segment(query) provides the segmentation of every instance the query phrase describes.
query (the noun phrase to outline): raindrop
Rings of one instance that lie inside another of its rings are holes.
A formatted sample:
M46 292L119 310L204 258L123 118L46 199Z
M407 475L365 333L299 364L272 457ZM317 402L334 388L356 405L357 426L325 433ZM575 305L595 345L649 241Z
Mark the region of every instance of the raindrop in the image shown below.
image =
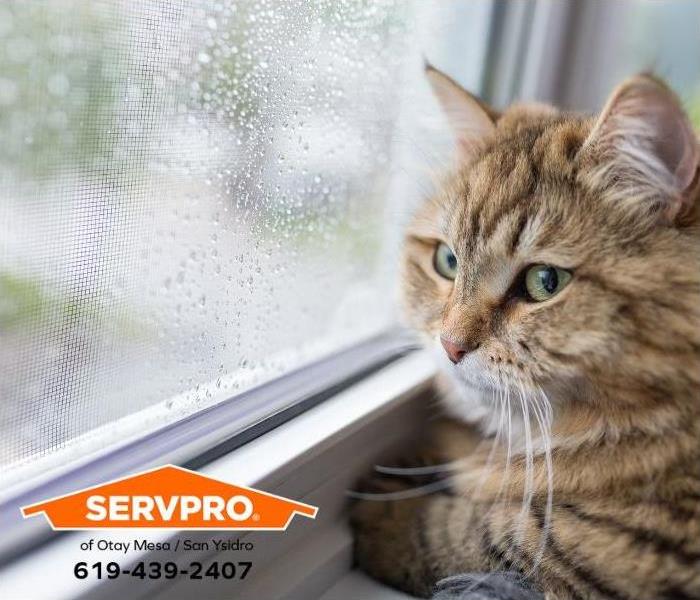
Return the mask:
M70 82L66 75L59 72L51 75L47 80L47 90L53 95L61 97L67 95L70 89Z

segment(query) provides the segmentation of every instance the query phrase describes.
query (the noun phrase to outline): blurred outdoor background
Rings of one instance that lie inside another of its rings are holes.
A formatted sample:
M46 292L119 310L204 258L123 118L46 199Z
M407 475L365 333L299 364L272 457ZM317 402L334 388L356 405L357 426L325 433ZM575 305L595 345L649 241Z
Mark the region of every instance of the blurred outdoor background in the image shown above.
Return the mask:
M579 2L558 37L538 31L540 2L519 3L534 7L516 33L546 67L533 79L520 69L499 88L493 81L500 71L490 25L505 3L488 0L436 2L395 0L241 0L153 1L10 0L0 4L0 471L6 484L165 424L314 359L385 330L397 323L395 259L402 225L416 201L429 192L430 175L449 158L433 127L441 118L421 76L424 57L497 104L518 97L552 100L574 108L596 110L617 80L650 67L671 82L700 126L700 1ZM513 44L506 31L497 43Z

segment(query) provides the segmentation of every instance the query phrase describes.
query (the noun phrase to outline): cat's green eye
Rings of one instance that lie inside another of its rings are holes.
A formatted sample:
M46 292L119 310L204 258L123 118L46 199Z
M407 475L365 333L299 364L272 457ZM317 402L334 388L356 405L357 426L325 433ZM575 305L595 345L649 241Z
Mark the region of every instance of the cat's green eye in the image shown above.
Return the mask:
M457 273L457 259L451 248L444 243L440 242L436 248L433 261L435 270L442 276L450 280L454 280Z
M553 266L540 264L529 267L525 274L524 282L526 291L531 300L537 302L542 302L551 298L561 291L568 284L572 277L569 271Z

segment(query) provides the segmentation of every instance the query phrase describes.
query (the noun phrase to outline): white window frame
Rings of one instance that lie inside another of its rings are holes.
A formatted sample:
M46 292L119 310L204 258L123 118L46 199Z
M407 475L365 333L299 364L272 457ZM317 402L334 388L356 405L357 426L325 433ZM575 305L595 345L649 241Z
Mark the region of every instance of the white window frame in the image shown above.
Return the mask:
M352 539L343 515L347 491L360 474L370 469L376 457L418 435L423 428L430 412L430 386L434 371L433 363L423 350L410 354L243 446L216 459L199 470L204 474L286 496L323 507L313 524L297 518L283 535L257 532L219 535L253 541L256 550L244 557L253 560L255 566L245 581L209 580L205 583L207 599L238 597L263 598L288 597L311 598L318 597L351 569ZM80 542L99 537L115 541L132 539L140 533L111 530L78 532L59 536L47 544L11 562L0 574L0 597L21 598L31 584L35 600L66 600L74 598L192 598L203 591L201 582L185 580L159 580L120 578L115 580L75 579L72 566L87 557L80 549ZM130 552L127 559L118 552L104 552L88 558L105 562L114 560L125 566L139 560L211 561L217 558L210 553L151 553L147 556ZM180 533L164 530L142 534L153 542L179 537L195 539L201 534L190 531ZM41 565L42 581L30 584L36 577L37 564ZM211 538L211 532L204 532L203 539ZM228 552L221 559L230 559Z

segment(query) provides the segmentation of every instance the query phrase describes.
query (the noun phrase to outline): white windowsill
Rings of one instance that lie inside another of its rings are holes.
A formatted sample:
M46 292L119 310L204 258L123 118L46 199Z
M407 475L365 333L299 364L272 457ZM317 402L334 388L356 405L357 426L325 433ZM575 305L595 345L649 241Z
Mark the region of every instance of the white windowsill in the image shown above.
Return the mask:
M383 585L368 577L359 571L353 570L345 575L318 600L356 600L359 598L370 600L412 600L414 597Z
M315 523L297 517L285 534L242 533L238 536L255 542L254 567L244 586L221 581L201 583L184 580L129 581L125 578L110 581L78 580L73 577L73 564L82 560L118 561L123 567L138 560L198 560L197 555L177 556L129 552L128 558L117 552L104 552L88 557L79 549L80 541L96 537L113 541L132 540L136 534L128 530L81 532L65 536L0 570L0 598L23 598L31 585L32 600L65 600L79 597L102 598L140 598L177 600L194 597L229 598L234 590L236 598L318 598L340 600L360 597L396 600L407 597L381 586L350 570L352 540L344 520L345 493L357 476L369 468L378 454L417 434L425 422L426 403L422 397L434 375L433 364L425 352L415 352L365 379L334 397L201 469L203 473L238 484L256 487L317 505L321 508ZM170 530L140 531L137 535L155 541L171 538L179 534ZM208 554L201 560L216 561L216 556ZM304 547L303 554L291 550ZM192 538L194 531L181 534Z

